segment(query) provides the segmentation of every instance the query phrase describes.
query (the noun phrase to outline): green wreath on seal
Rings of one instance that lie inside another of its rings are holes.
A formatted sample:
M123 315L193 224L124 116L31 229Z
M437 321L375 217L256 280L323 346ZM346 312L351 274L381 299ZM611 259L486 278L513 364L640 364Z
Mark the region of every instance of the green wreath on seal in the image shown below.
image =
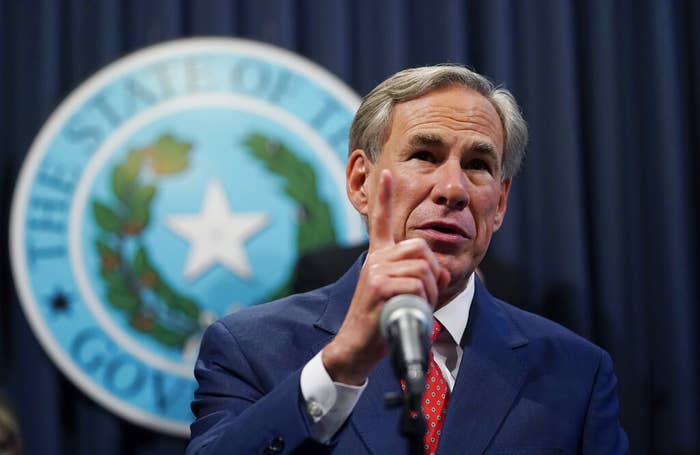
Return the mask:
M151 260L141 238L150 221L151 205L157 194L159 179L185 171L189 165L189 154L193 145L178 140L170 134L163 134L155 143L129 152L124 160L115 166L111 174L111 189L114 196L111 204L95 200L92 205L94 218L100 232L95 244L100 260L100 275L106 287L106 298L110 305L125 315L131 327L167 347L182 349L190 338L204 330L200 323L201 307L191 298L180 293L168 283ZM284 179L284 193L298 204L297 251L299 255L336 242L329 204L319 196L315 171L308 163L300 159L288 148L259 134L251 134L242 143L269 171ZM291 291L291 274L281 286L262 301L269 301L286 295Z
M191 336L200 331L199 317L201 312L200 306L192 299L180 293L168 283L152 262L141 238L150 221L151 205L157 193L157 182L164 177L180 173L187 169L191 144L179 141L169 134L164 134L155 143L142 148L129 151L125 160L117 164L111 172L111 189L115 197L111 205L95 200L92 204L94 219L101 231L95 243L100 259L100 275L106 287L106 298L110 305L126 315L130 326L140 332L147 334L165 346L182 348Z
M280 177L284 180L284 193L298 205L297 216L298 229L297 234L297 255L301 256L312 251L337 242L333 226L331 211L329 205L319 194L316 175L311 165L301 159L282 143L270 139L260 134L251 134L244 140L244 144L255 158L259 160L267 170ZM292 274L275 292L265 298L264 301L269 301L286 296L292 291Z

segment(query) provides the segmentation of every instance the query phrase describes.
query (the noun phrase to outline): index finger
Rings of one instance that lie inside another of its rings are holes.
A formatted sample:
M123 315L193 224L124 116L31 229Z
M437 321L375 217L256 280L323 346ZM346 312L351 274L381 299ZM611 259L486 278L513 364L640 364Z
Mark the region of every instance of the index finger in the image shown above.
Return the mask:
M392 227L391 201L393 192L393 177L389 170L383 169L379 177L379 183L375 196L375 203L372 212L369 217L369 236L371 246L376 249L394 245L395 244Z

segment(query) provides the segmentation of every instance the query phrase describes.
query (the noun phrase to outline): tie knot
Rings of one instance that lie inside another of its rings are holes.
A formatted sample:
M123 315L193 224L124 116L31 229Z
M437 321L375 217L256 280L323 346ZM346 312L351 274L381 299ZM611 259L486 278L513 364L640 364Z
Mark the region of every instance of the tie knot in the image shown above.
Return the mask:
M436 341L435 340L441 332L445 329L441 322L434 318L433 321L433 330L430 338L432 342Z

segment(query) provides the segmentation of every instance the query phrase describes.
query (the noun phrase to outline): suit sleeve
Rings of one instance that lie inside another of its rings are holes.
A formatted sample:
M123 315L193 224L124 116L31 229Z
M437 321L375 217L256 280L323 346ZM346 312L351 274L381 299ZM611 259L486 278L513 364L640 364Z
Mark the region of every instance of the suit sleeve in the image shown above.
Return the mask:
M186 454L289 453L295 451L321 453L330 448L310 440L308 417L301 407L300 384L301 369L292 373L271 390L265 391L234 335L219 321L209 327L204 335L195 369L195 375L199 385L192 404L195 420L191 426L191 438Z
M581 453L586 455L605 454L623 455L629 453L628 439L619 421L619 406L616 389L617 379L614 373L612 361L610 357L605 351L601 351L601 356L591 396L584 426Z

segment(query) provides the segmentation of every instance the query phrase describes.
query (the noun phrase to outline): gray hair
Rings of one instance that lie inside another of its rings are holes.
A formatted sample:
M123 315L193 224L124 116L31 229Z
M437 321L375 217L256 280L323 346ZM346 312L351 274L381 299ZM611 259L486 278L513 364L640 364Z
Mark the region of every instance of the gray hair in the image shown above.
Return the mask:
M451 86L461 85L476 91L490 101L500 117L504 132L504 146L502 170L504 179L515 176L520 168L528 138L527 126L516 100L508 90L496 86L483 76L462 66L446 64L441 65L406 69L395 74L381 83L364 97L351 125L349 140L349 152L362 148L373 162L378 158L389 133L389 124L393 108L396 104L417 98L431 91Z

